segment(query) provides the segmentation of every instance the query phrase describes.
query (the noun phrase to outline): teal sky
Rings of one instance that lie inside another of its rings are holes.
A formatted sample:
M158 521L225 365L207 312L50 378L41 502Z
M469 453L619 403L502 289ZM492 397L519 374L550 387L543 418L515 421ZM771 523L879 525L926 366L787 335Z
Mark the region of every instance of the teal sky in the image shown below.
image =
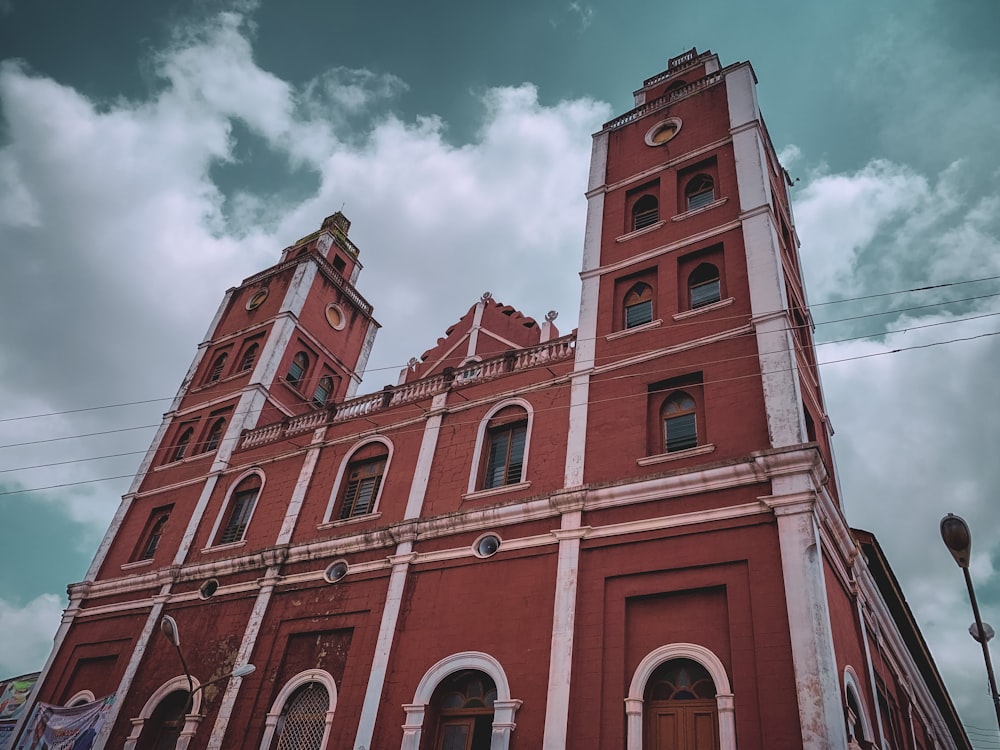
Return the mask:
M282 248L343 205L366 267L357 283L382 324L363 391L392 383L406 360L421 353L485 291L537 318L556 308L562 332L575 327L590 133L632 105L632 90L692 45L718 53L723 64L751 60L770 134L796 184L793 196L829 409L849 522L877 533L979 748L995 746L991 705L983 689L981 652L965 632L971 617L960 576L937 537L937 521L949 510L967 516L976 533L975 575L986 619L1000 623L1000 468L997 464L1000 345L1000 151L995 134L1000 117L1000 5L993 0L673 2L542 1L493 4L458 2L153 2L149 0L0 0L0 493L0 565L17 574L0 577L0 643L0 676L41 668L69 583L80 579L128 481L136 466L185 371L225 289L276 260ZM824 302L944 284L936 289L828 305ZM135 401L147 403L109 409L73 410Z

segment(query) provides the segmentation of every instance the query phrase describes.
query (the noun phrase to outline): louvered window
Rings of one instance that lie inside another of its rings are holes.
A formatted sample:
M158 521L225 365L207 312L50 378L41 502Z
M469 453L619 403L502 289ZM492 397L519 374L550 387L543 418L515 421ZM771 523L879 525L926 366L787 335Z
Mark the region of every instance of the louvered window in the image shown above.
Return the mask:
M659 219L658 202L655 196L647 194L638 199L633 206L632 211L632 230L638 230L656 223Z
M226 423L225 418L218 418L213 424L206 439L202 452L207 452L215 450L221 441L225 429Z
M340 518L345 519L361 516L371 513L375 502L385 469L387 457L382 456L375 458L349 464L347 471L347 482L343 495Z
M293 359L292 363L286 376L287 382L296 387L300 385L304 377L309 365L309 360L307 355L303 352L298 352Z
M157 549L161 539L170 514L169 510L154 512L154 517L153 522L145 538L138 560L148 560L153 558Z
M329 710L329 697L327 689L320 683L310 682L297 690L288 700L279 719L277 750L320 750L325 728L326 716Z
M628 329L651 322L653 318L653 300L652 289L649 285L640 283L633 286L625 296L624 303L624 327Z
M324 406L329 398L333 388L333 380L328 376L324 376L319 382L313 395L313 402L318 406Z
M173 461L178 461L183 459L193 436L194 431L193 427L189 427L183 431L174 449L171 459Z
M225 544L241 540L243 537L255 506L256 500L260 491L261 483L259 476L253 475L243 480L231 496L224 526L217 544Z
M212 369L208 371L208 382L213 383L217 380L222 377L222 371L226 369L226 359L230 356L225 352L224 352L218 356L212 364Z
M244 372L251 369L255 362L259 349L259 345L255 343L247 348L243 356L243 358L240 364L240 372Z
M693 309L719 301L721 297L720 275L717 267L708 263L702 263L692 272L689 278L690 308Z
M522 480L522 475L527 426L525 421L490 428L488 432L488 450L483 487L487 489L518 483Z
M706 174L698 174L690 180L685 190L685 195L687 199L687 209L690 210L700 208L714 202L715 198L714 183L712 177Z
M698 446L697 431L696 406L694 401L687 393L679 392L669 397L664 403L661 412L664 428L664 447L666 453L681 451Z

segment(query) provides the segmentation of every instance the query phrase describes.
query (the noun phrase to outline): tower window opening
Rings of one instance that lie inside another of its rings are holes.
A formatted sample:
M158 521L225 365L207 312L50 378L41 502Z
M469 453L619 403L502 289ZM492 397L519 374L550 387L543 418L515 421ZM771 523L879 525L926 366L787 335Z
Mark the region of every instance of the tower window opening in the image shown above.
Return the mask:
M249 346L246 350L241 361L239 371L244 372L251 369L255 363L259 348L259 344L255 343Z
M294 357L286 376L286 381L293 386L299 387L304 379L307 370L309 366L309 359L305 352L300 351Z
M163 535L173 506L167 506L154 509L147 524L147 529L143 536L138 552L133 559L137 561L153 559Z
M689 181L685 190L685 195L687 202L687 209L692 210L706 206L714 202L715 198L714 182L711 176L703 173L695 176Z
M220 444L226 425L226 418L218 418L213 424L207 436L202 452L209 452L215 450Z
M186 454L194 433L194 427L187 427L181 434L171 456L171 461L179 461L183 459Z
M652 289L648 284L640 283L633 286L625 296L624 301L624 325L626 329L639 326L653 321L653 298Z
M721 300L721 283L719 271L715 265L708 263L701 263L689 276L689 286L690 308L695 309Z
M664 403L661 412L661 416L663 424L664 448L666 453L676 452L696 447L698 443L697 432L696 405L694 400L685 392L679 391L670 396Z
M653 195L647 194L638 199L633 206L632 211L632 230L635 231L652 225L659 221L658 199Z
M223 373L228 354L224 352L216 358L209 373L207 380L208 383L217 382L221 378Z
M313 395L313 401L315 405L320 407L325 406L333 389L333 383L332 378L328 376L324 376L319 381Z

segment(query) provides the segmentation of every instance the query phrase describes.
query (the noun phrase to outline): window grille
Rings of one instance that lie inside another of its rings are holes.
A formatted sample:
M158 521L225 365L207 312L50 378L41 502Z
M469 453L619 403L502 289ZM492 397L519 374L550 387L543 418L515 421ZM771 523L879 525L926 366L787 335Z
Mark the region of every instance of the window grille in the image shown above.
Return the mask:
M325 728L326 715L329 709L329 696L326 688L319 683L310 682L295 692L286 704L281 716L277 750L320 750Z
M655 196L646 194L637 200L632 209L632 230L638 230L656 223L659 219L658 202Z
M313 402L318 406L324 406L326 403L332 391L333 387L332 377L324 376L319 382L313 395Z
M625 329L631 328L651 322L653 318L653 311L652 288L645 284L636 284L626 295L624 301Z
M193 436L194 428L189 427L182 433L174 450L171 460L174 461L178 461L184 458L189 444Z
M295 387L300 385L308 368L309 362L308 356L303 352L300 352L295 355L285 380Z
M208 380L208 382L216 382L221 378L227 358L227 353L223 353L218 356L213 364Z
M698 445L697 434L696 409L694 400L685 393L676 393L665 402L662 411L664 431L665 452L670 453L693 448Z
M244 372L251 369L254 365L259 348L258 344L256 343L247 348L240 365L240 372Z
M213 425L207 437L203 452L208 452L216 449L220 443L225 427L227 421L223 418L219 418Z
M242 540L260 490L260 477L252 476L240 483L230 499L230 505L225 526L217 543L222 544Z
M706 206L715 201L714 183L711 177L706 174L699 174L690 181L685 191L687 198L687 206L688 210L692 210Z

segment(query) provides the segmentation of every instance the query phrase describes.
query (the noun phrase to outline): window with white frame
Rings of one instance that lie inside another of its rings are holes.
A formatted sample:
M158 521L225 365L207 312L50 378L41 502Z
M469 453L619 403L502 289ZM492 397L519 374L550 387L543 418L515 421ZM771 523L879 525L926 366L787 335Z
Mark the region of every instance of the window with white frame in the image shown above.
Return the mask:
M215 544L226 544L239 541L243 539L263 484L263 479L260 473L254 472L238 481L228 497L222 523L219 528Z
M383 486L383 480L388 470L392 451L392 443L386 438L379 436L357 445L344 457L338 477L327 508L326 517L329 522L345 521L370 515L376 512Z
M519 398L516 402L506 402L495 407L489 412L481 425L475 456L474 480L470 483L470 491L495 489L522 483L526 475L526 469L531 417L530 405Z
M323 670L311 669L296 675L283 686L266 717L264 734L260 746L261 750L326 750L337 700L337 688L332 676Z

